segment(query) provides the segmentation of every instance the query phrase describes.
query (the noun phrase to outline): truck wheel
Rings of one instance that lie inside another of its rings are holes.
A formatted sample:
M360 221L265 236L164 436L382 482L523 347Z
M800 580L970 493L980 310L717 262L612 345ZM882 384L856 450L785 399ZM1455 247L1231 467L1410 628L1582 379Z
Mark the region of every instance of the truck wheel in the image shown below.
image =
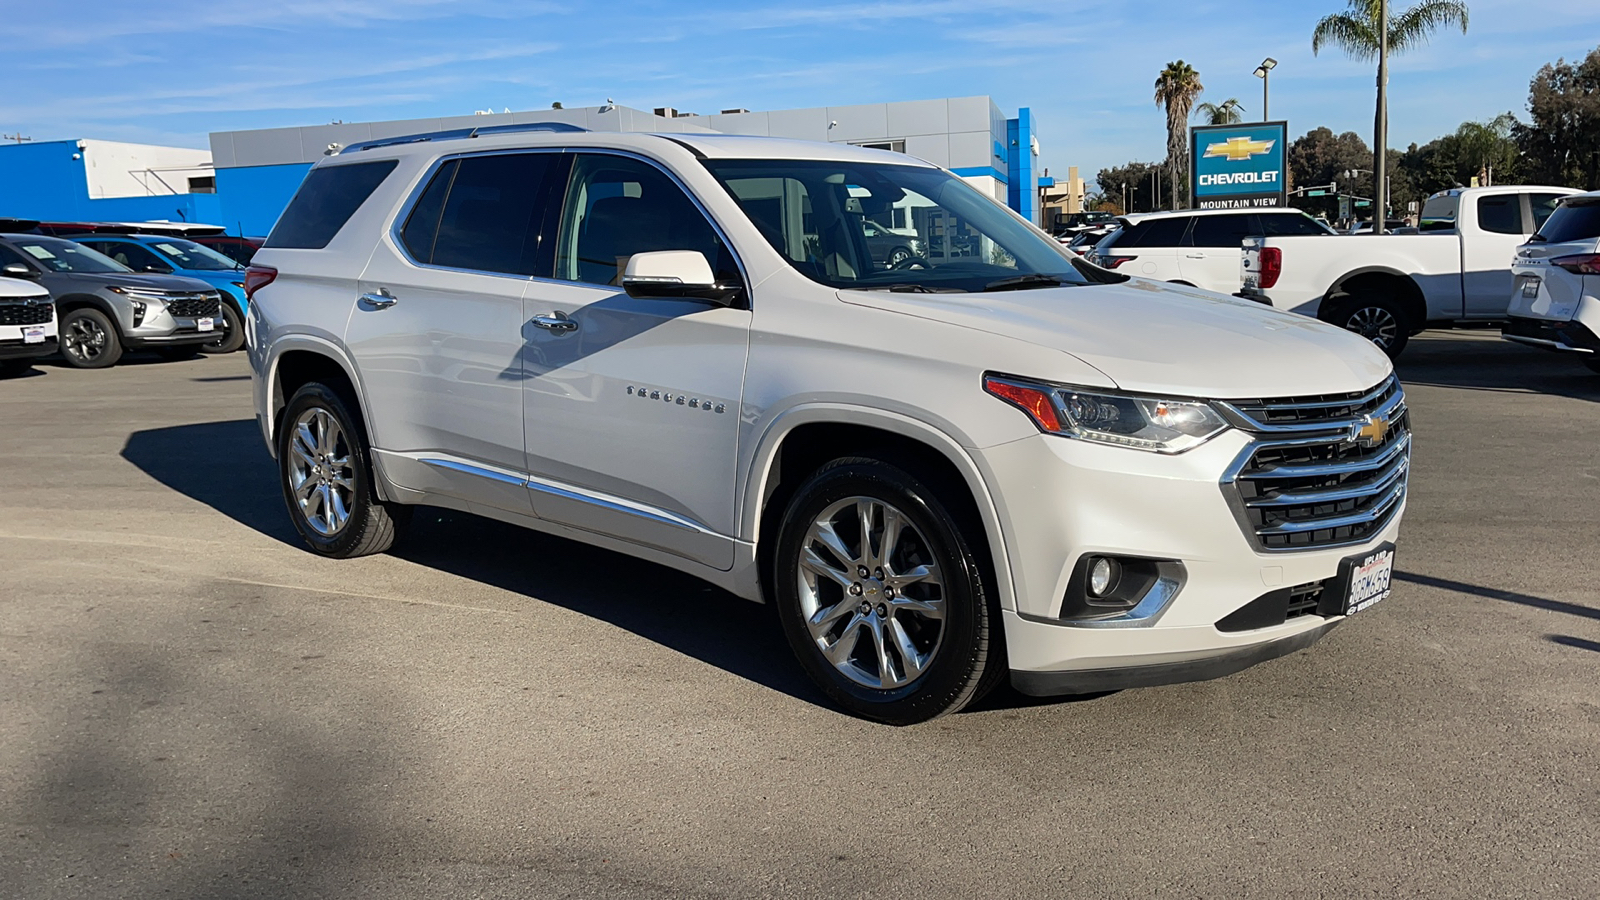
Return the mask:
M201 346L201 352L209 354L222 354L234 352L243 345L245 338L242 315L231 301L224 299L220 305L220 330L215 339Z
M63 359L71 367L83 369L96 369L110 367L120 359L123 349L115 326L105 314L96 309L84 307L68 311L59 321L60 348Z
M778 532L774 566L775 606L789 642L808 675L835 702L856 715L898 726L918 723L959 710L991 688L1005 670L1000 621L980 573L984 571L950 512L928 488L901 468L868 458L842 458L831 463L806 480L789 503Z
M1392 359L1398 357L1407 343L1413 326L1405 309L1391 297L1373 292L1361 292L1349 296L1336 307L1330 318L1330 322L1369 339Z
M313 553L334 558L351 558L384 552L392 545L410 517L411 507L381 502L374 492L369 448L362 429L338 393L324 384L313 382L299 388L286 406L277 438L281 488L294 525Z

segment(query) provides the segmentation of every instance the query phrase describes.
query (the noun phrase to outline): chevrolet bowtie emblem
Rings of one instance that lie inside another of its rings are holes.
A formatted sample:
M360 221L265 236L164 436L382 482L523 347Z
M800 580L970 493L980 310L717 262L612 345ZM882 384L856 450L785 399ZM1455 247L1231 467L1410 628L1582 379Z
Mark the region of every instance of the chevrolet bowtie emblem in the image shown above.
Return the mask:
M1383 443L1391 427L1390 421L1385 417L1366 415L1354 437L1354 441L1367 447L1375 447Z
M1244 136L1230 138L1225 142L1208 144L1204 158L1223 157L1231 161L1247 160L1252 157L1270 152L1275 144L1274 140L1256 141Z

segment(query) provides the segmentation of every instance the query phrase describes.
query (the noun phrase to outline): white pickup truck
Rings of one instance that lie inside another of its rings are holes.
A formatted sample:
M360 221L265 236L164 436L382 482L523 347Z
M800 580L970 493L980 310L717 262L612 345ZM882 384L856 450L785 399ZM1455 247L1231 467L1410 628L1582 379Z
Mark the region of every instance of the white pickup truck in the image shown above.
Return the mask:
M1554 209L1561 197L1578 192L1564 187L1514 186L1459 189L1435 195L1425 203L1421 216L1421 233L1404 235L1276 236L1247 238L1243 244L1241 296L1322 319L1367 336L1393 357L1398 356L1410 336L1426 327L1450 327L1459 323L1503 321L1512 291L1511 264L1517 247L1527 241Z

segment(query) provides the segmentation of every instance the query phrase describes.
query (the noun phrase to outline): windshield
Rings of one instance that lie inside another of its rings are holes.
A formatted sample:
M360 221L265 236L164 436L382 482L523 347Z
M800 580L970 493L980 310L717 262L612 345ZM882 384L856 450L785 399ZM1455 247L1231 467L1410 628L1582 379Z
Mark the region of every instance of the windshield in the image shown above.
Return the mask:
M178 268L201 271L231 271L241 268L236 261L207 247L184 239L170 238L145 244L171 260Z
M779 253L810 279L835 288L911 291L967 291L1087 283L1057 242L1036 232L962 180L943 170L919 166L874 163L778 160L706 160L705 164Z
M38 238L34 239L11 239L14 245L48 272L98 274L131 272L132 270L90 248L65 240Z

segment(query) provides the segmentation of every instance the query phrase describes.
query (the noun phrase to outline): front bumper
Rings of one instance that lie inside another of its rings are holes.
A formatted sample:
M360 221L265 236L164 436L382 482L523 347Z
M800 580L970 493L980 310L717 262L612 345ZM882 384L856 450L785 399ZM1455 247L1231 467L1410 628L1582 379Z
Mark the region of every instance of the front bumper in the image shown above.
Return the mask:
M1223 475L1252 441L1246 433L1232 430L1187 453L1168 456L1042 435L983 450L982 461L996 493L1017 607L1003 615L1010 669L1019 691L1042 694L1085 692L1217 677L1309 645L1344 617L1303 611L1257 629L1223 631L1217 624L1267 594L1322 582L1332 590L1343 560L1397 539L1405 500L1379 531L1360 543L1290 551L1265 551L1247 537L1222 485ZM1088 554L1176 561L1183 566L1183 583L1165 604L1135 619L1086 621L1060 617L1077 560Z
M27 344L20 341L0 340L0 358L5 360L43 357L56 352L58 348L58 339L56 335L50 333L42 343Z

